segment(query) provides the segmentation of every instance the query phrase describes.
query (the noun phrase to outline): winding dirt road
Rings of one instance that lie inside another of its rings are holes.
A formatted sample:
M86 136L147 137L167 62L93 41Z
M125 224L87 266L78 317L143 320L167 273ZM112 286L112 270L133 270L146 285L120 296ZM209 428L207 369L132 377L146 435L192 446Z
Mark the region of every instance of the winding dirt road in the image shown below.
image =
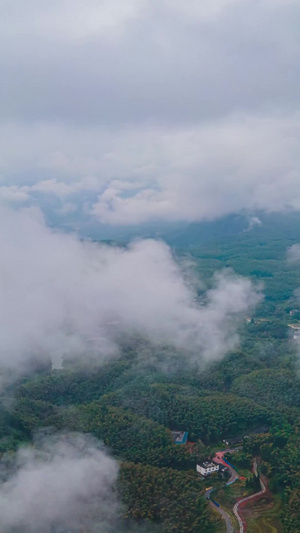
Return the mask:
M246 529L246 523L243 518L239 513L239 507L247 502L260 497L266 492L266 487L264 483L260 477L261 490L254 494L240 500L235 504L233 508L233 512L236 517L238 521L239 527L239 533L245 533ZM231 475L229 480L225 485L230 485L240 478L239 474L238 474L234 468L225 461L223 457L225 453L232 452L236 450L223 450L216 453L213 459L213 461L217 463L222 464L228 468ZM231 518L227 512L217 505L210 499L213 488L206 491L205 495L209 502L212 508L219 513L224 520L226 524L226 529L227 533L234 533L234 528L232 524ZM257 466L257 460L255 459L253 463L253 471L256 476L258 475Z
M216 452L214 457L213 458L213 462L221 464L228 468L230 472L230 478L226 484L227 485L231 484L241 477L239 475L233 467L224 460L224 455L227 453L235 453L233 452L237 450L227 449L229 450L225 450L217 452Z
M223 458L224 454L235 451L236 450L225 450L217 452L213 458L213 462L221 464L228 468L230 472L230 478L226 485L234 483L239 477L238 473L236 472L234 468L229 465ZM226 526L226 533L234 533L234 527L233 527L230 515L224 510L223 510L221 506L216 506L210 499L210 504L213 509L218 512L225 522ZM213 489L211 489L206 492L206 497L209 498Z
M240 514L239 513L239 507L249 501L253 499L255 499L263 495L266 491L266 487L261 478L260 480L261 490L258 492L241 500L238 501L233 508L233 511L238 521L239 525L240 528L239 533L244 533L246 530L246 524L244 520ZM253 470L256 476L257 476L257 463L256 458L253 464Z

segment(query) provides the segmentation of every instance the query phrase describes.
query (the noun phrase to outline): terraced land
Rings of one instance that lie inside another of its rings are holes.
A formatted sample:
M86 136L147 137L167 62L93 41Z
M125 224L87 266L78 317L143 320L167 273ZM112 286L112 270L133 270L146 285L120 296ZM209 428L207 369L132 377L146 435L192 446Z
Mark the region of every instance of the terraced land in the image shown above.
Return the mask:
M281 503L280 498L267 494L264 497L249 503L240 510L247 523L247 533L283 533L283 529L279 519L281 508Z

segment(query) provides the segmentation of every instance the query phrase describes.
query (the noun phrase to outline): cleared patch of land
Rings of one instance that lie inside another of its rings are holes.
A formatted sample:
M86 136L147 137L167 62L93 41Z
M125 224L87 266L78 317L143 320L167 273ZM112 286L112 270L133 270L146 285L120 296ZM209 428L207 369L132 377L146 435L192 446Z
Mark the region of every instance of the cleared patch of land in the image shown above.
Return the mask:
M283 533L283 529L279 518L281 510L281 501L279 497L275 497L269 493L268 493L261 498L248 503L245 507L242 507L240 511L247 523L247 533Z

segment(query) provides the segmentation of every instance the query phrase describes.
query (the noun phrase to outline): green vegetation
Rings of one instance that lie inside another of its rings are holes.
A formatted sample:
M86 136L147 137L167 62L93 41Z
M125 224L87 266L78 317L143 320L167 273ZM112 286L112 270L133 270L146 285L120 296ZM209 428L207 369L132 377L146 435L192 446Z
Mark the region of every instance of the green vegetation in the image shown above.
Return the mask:
M204 283L209 287L212 282L211 276L216 269L229 267L264 284L266 298L252 318L240 328L241 349L200 370L187 364L184 354L175 354L167 347L155 349L140 339L124 347L120 358L101 367L91 366L88 370L69 364L62 370L46 371L36 376L28 376L5 392L0 413L0 453L13 450L20 444L30 439L38 428L66 429L91 433L103 441L121 465L118 490L124 504L124 521L154 525L156 532L224 532L224 524L205 500L204 493L210 482L199 479L195 471L196 462L207 459L224 446L222 440L229 437L245 437L241 450L228 458L246 478L225 489L221 480L214 481L217 501L232 515L232 507L237 498L258 491L257 479L250 474L252 459L258 457L260 474L266 478L269 490L263 499L250 503L245 510L249 532L295 533L300 530L300 382L297 363L298 359L295 342L290 338L288 324L299 320L294 291L300 284L300 267L286 263L286 247L296 241L295 233L288 239L278 231L267 235L261 227L254 232L245 232L224 242L197 243L196 237L192 236L187 246L180 241L176 252L193 256ZM196 444L191 448L173 444L171 430L189 431L189 440ZM166 371L161 362L167 358L169 363ZM262 433L261 426L268 426L268 432Z
M254 372L238 378L234 381L232 389L235 393L241 396L253 399L263 405L284 405L292 407L300 407L300 380L294 372L282 369L269 369L269 368Z
M128 508L127 517L139 520L149 520L163 524L163 530L167 533L176 532L197 533L202 530L208 532L212 530L208 518L207 508L200 486L200 482L194 473L183 473L172 469L154 468L147 465L124 463L121 470L120 485L124 501Z
M250 501L243 509L243 515L247 523L247 531L250 533L283 533L283 527L280 518L282 510L282 502L280 497L275 496L268 494L258 500Z

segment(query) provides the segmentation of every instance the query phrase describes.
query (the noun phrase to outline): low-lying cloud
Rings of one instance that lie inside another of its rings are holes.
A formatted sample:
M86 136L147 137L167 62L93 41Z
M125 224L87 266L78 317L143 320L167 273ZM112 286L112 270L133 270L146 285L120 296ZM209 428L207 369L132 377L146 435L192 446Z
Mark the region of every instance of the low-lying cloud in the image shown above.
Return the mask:
M199 301L196 288L174 258L170 249L165 243L153 240L134 242L125 248L81 241L75 236L62 233L47 227L39 210L2 210L0 214L0 244L1 248L0 281L2 295L0 309L0 365L7 367L20 367L33 357L42 359L50 356L54 359L64 357L94 355L103 361L118 354L118 340L124 336L141 336L155 345L169 345L201 360L218 359L238 344L237 327L245 314L250 313L261 298L261 294L249 281L229 271L221 272L215 276L213 288Z
M300 169L299 146L300 142L299 117L295 116L286 118L242 115L237 115L220 121L180 127L176 129L164 126L130 127L121 126L116 129L64 127L37 124L29 128L22 125L11 125L9 135L6 127L0 127L0 135L3 152L1 159L3 180L0 184L0 197L3 201L31 205L39 201L55 198L61 208L75 204L80 207L86 220L114 225L138 224L153 221L192 221L212 219L244 210L282 211L286 209L300 209L299 173ZM16 153L15 144L22 147ZM14 173L13 178L4 178Z
M116 490L116 484L119 468L117 462L109 456L96 440L91 437L78 434L39 437L33 446L20 448L13 463L7 463L4 457L0 463L1 484L0 489L1 530L6 531L16 530L26 533L50 533L50 531L70 531L77 532L85 530L109 532L118 530L116 526L120 510Z
M289 263L296 263L300 262L300 244L293 244L287 251L287 259Z

